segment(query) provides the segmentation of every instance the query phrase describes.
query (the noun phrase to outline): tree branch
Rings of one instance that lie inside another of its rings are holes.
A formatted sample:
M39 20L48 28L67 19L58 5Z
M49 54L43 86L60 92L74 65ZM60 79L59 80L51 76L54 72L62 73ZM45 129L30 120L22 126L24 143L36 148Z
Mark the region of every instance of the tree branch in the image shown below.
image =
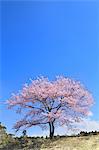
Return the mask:
M41 110L43 112L45 112L43 109L36 107L29 105L23 105L27 108L29 108Z

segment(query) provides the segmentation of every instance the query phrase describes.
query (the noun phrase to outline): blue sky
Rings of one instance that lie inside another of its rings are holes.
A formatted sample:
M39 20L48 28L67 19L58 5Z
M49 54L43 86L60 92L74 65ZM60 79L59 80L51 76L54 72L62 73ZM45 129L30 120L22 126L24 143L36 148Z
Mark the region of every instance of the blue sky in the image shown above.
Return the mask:
M99 5L97 1L81 1L83 2L75 1L69 1L61 2L57 1L47 2L25 1L1 1L1 27L2 31L1 40L1 53L0 80L1 84L0 91L1 95L0 97L1 101L5 100L9 98L12 92L16 92L21 89L24 83L29 81L29 78L34 78L39 75L48 76L51 80L57 75L64 75L79 80L91 91L93 95L95 100L95 104L92 108L93 115L91 118L96 121L99 120L99 82L99 42L98 44L99 36L99 13L98 9ZM6 109L5 105L2 105L0 112L0 121L5 125L6 125L9 132L13 132L12 128L14 123L20 117L12 111ZM37 128L32 128L32 134L38 134L43 132Z

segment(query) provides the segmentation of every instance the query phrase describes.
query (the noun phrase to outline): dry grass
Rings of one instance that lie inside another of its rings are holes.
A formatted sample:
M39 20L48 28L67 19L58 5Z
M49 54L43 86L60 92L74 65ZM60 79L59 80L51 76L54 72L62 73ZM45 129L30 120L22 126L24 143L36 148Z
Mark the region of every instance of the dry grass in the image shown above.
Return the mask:
M41 150L99 150L99 135L91 135L91 136L75 137L59 138L61 139L51 141L49 140L45 141L45 143L41 146Z

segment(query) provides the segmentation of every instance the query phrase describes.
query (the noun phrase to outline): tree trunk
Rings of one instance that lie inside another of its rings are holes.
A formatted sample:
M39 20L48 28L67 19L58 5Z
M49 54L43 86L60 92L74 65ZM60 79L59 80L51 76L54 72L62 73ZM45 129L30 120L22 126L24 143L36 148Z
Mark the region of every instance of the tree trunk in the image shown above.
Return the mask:
M49 128L50 134L49 135L51 140L54 136L54 123L53 122L49 122Z

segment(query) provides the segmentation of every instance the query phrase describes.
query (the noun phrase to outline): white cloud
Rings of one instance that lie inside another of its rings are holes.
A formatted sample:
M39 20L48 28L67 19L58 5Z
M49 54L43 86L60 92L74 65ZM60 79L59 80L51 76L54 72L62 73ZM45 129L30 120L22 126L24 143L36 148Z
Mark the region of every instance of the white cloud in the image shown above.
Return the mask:
M84 119L83 122L79 123L76 124L78 128L73 131L74 130L68 130L66 126L62 126L62 127L55 128L55 135L67 135L76 134L80 132L81 131L85 131L89 132L94 131L99 131L99 121L93 120L92 120L88 118L89 119ZM49 133L48 129L47 131L43 131L43 135L48 135Z
M99 121L97 121L89 119L83 119L85 120L81 123L82 127L81 130L90 132L91 131L96 131L94 130L99 131Z

